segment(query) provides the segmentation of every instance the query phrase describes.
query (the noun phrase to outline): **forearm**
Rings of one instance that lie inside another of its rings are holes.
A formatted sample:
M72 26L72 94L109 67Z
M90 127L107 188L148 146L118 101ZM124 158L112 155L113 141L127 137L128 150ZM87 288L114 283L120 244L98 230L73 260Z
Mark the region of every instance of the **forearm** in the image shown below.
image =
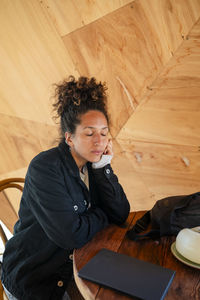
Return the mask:
M124 222L128 216L130 210L130 206L122 187L118 181L118 177L114 174L110 165L109 164L104 167L99 169L93 169L93 173L95 178L97 191L99 196L99 201L98 205L102 208L108 217L109 221L119 224Z

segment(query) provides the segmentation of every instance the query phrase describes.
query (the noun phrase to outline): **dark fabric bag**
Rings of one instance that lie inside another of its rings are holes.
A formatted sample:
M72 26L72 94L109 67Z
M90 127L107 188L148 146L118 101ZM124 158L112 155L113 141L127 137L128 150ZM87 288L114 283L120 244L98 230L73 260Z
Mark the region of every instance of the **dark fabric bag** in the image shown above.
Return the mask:
M180 230L184 228L190 228L200 226L200 192L189 195L175 196L168 197L157 201L151 210L147 211L142 218L139 219L136 223L127 233L128 238L132 240L137 240L143 238L158 238L165 235L177 235ZM143 234L139 234L146 230L149 224L151 224L151 230Z

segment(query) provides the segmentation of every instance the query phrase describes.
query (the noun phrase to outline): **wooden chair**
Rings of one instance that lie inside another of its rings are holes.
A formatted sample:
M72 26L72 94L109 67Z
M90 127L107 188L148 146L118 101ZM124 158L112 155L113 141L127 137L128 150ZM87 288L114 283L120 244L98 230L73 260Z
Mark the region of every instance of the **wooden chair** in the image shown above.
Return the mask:
M1 202L3 202L1 206L1 212L0 217L5 225L9 225L6 227L12 231L14 224L17 219L17 214L13 208L11 203L9 199L6 194L5 190L11 188L17 189L21 191L22 192L23 190L24 178L7 178L9 179L0 180L0 189L1 199L0 197ZM5 232L3 228L0 223L0 237L4 245L5 245L8 239ZM0 282L0 300L8 300L8 299L4 291L1 281ZM6 216L8 211L10 211L9 216ZM11 219L11 224L10 221L10 220L7 219ZM8 217L10 216L11 218Z
M23 190L24 178L9 178L0 181L0 192L4 193L3 194L2 196L7 200L7 209L13 209L12 205L9 200L5 193L5 190L11 188L15 188L21 191L22 192ZM2 227L0 223L0 236L4 244L4 246L7 241L7 238L3 228ZM17 218L17 214L16 213L16 217L11 226L14 227L13 226ZM1 220L2 218L2 216L0 216ZM3 214L5 213L3 212L2 212ZM8 228L10 229L12 228Z
M2 191L8 188L16 188L22 191L23 191L23 188L22 183L24 183L25 179L23 178L7 178L9 179L0 180L0 191Z

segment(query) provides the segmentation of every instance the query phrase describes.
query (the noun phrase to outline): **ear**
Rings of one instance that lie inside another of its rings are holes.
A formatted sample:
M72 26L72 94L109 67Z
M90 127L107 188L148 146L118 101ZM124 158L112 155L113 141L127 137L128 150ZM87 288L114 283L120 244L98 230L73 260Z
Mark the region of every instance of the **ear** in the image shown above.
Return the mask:
M73 146L72 135L70 132L65 132L65 139L69 147L72 147Z

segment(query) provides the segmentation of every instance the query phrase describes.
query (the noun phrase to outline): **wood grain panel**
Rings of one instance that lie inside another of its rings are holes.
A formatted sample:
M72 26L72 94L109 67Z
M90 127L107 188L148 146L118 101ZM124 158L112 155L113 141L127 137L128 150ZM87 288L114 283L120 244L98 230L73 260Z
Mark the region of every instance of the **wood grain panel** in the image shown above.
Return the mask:
M150 0L152 1L144 0L140 0L140 4L149 19L152 32L152 37L155 38L155 32L158 37L158 41L162 41L162 47L166 53L168 58L168 51L173 55L176 50L180 45L183 39L187 38L188 33L198 19L200 15L200 4L199 0L175 0L170 1L166 0Z
M32 158L41 151L53 146L57 143L58 131L56 126L39 123L32 121L25 120L15 117L8 116L0 113L0 134L1 138L0 141L0 155L1 159L0 170L0 174L3 174L12 171L16 169L20 169L27 166Z
M38 121L46 123L52 124L50 113L50 105L49 100L51 84L59 81L69 74L77 74L71 59L50 18L42 9L38 1L14 0L2 0L0 3L0 34L1 38L0 55L1 59L0 78L0 109L1 113L24 118L25 119Z
M200 104L199 99L200 91L199 87L190 87L192 88L185 87L165 89L163 85L163 88L157 89L152 92L152 96L149 95L148 98L129 119L122 129L117 138L121 140L136 140L171 144L188 145L199 146L200 111Z
M185 41L182 44L180 48L162 72L157 80L152 84L150 88L165 88L163 89L170 88L187 88L189 92L191 87L199 87L200 83L200 71L199 73L200 65L200 18L188 34ZM189 94L193 94L193 92Z
M155 202L156 201L153 192L151 192L144 180L139 171L132 162L133 157L127 157L127 152L123 150L116 140L113 140L114 154L112 161L112 166L115 172L118 177L119 181L123 188L129 201L131 207L131 211L136 211L146 209L150 209Z
M184 87L189 89L192 87L200 87L200 74L199 70L200 66L200 39L196 40L188 40L184 42L182 46L168 65L166 69L162 71L158 80L152 84L151 88L157 87L166 89L167 88L180 88L180 91Z
M200 177L200 165L199 167L200 156L199 147L176 145L157 144L148 142L143 142L127 139L123 140L117 140L114 145L115 154L112 165L127 195L127 197L131 205L131 211L138 210L150 209L157 200L169 196L176 195L187 194L199 191L200 187L198 178ZM120 145L116 143L120 141Z
M72 0L68 1L64 0L57 1L51 0L44 0L39 2L47 11L51 17L56 28L61 36L63 36L88 24L95 21L103 16L116 10L129 3L133 2L135 0L97 0L93 1L81 0L82 1Z
M192 29L186 37L186 39L189 39L192 40L190 39L197 40L195 39L199 40L200 38L200 20L199 18L197 22Z
M124 151L124 156L126 156L127 160L133 167L142 180L152 197L148 201L148 207L154 204L154 201L168 196L175 195L187 194L199 191L200 187L198 178L200 177L200 156L199 147L195 147L179 145L156 144L147 142L129 141L128 140L122 144ZM145 204L147 203L141 203L141 207L144 204L143 209L145 209Z
M187 146L179 145L159 144L126 140L127 141L123 143L124 153L129 159L129 162L133 165L135 170L140 172L144 172L148 174L160 175L165 176L176 177L181 179L196 180L200 177L200 148L198 147Z
M152 195L157 199L172 195L187 194L199 191L200 187L199 180L200 173L199 169L200 153L199 143L200 115L200 103L199 72L200 66L199 59L200 51L198 35L199 22L197 23L188 35L189 38L184 41L173 57L150 88L146 96L144 97L134 113L129 119L117 137L117 141L122 148L127 159L137 172L142 178L144 183Z
M142 0L136 1L116 11L77 31L67 35L63 39L65 44L79 73L84 75L95 76L99 79L108 83L109 89L109 108L112 115L112 135L115 136L130 116L135 110L144 95L163 67L169 60L177 48L183 41L183 37L188 33L192 26L196 21L200 13L200 3L197 1L161 1L157 0L151 1ZM184 26L181 25L183 21Z
M145 172L141 172L140 174L143 178L144 182L153 196L153 199L158 200L169 196L180 195L185 195L194 193L200 191L200 188L199 179L195 180L188 180L188 178L181 178L174 176L172 176L162 175L162 173L158 175L153 173L151 174L146 174ZM149 207L150 206L150 202L148 206ZM140 205L142 206L142 202ZM152 203L153 205L153 200Z
M193 32L197 32L196 26L199 29L199 21L191 32L191 38L184 41L174 56L161 73L157 80L152 84L147 96L143 100L140 106L131 117L118 136L122 140L124 135L129 139L133 139L161 143L167 143L174 144L199 146L200 112L200 103L199 99L200 93L199 85L200 81L200 41L196 35L192 38Z

